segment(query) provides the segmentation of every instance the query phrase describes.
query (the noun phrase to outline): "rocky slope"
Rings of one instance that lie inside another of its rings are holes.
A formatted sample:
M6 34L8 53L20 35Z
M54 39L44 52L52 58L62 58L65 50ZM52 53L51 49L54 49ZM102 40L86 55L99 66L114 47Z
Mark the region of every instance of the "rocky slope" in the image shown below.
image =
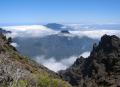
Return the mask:
M0 87L71 87L68 83L60 79L60 77L55 73L49 70L45 67L41 65L39 65L33 61L21 55L17 52L15 48L10 45L11 39L9 39L7 40L5 36L1 34L0 35Z
M77 59L71 67L64 71L61 71L59 72L60 76L73 85L73 86L78 87L120 87L120 38L114 35L113 36L105 35L101 38L101 40L98 45L96 44L93 45L93 49L89 57L87 58L85 58L81 57Z

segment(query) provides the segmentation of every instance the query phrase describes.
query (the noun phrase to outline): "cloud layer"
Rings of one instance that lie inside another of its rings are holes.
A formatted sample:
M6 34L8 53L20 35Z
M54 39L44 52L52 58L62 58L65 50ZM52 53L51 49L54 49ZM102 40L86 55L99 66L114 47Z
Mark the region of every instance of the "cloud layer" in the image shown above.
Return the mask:
M73 64L76 59L81 56L85 57L85 58L89 56L90 52L85 52L80 55L78 56L72 56L68 58L65 58L59 61L58 61L54 58L53 57L48 59L47 59L43 56L38 56L34 58L35 61L41 64L42 64L48 68L56 72L60 70L64 70Z
M13 42L13 43L10 44L14 47L18 47L18 44Z
M86 36L93 39L98 39L102 37L100 36L103 36L105 34L111 35L115 35L120 36L120 30L106 30L108 29L104 30L99 30L101 29L97 30L93 30L81 31L72 31L72 34L76 35L80 37Z
M48 35L54 34L57 32L53 30L46 27L42 25L27 25L29 26L26 25L22 26L10 26L4 27L2 28L10 31L12 31L12 33L7 35L10 36L14 38L15 37L22 37L26 38L27 37L40 37Z
M52 29L46 27L42 25L26 25L22 26L12 26L2 27L7 30L12 31L12 33L7 35L10 36L14 38L15 37L25 37L23 38L28 37L42 37L47 35L56 34L60 32L58 31L56 31ZM115 29L111 30L107 29L102 30L104 29L90 30L92 29L88 30L90 29L86 30L84 30L76 29L78 30L70 31L71 35L67 35L69 36L72 37L70 36L74 37L72 36L77 36L81 37L86 36L93 39L98 39L103 35L105 34L112 35L114 34L115 35L120 36L119 34L120 32L120 30L113 30Z

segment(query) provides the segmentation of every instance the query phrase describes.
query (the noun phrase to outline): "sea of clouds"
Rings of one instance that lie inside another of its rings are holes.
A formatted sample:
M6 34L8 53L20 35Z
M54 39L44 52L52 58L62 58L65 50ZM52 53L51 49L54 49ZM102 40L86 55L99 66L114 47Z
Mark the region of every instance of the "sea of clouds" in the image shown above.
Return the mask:
M26 25L22 26L7 26L2 28L6 30L12 31L12 33L7 35L10 36L14 38L15 37L25 37L23 38L30 37L42 37L47 35L56 34L60 32L46 27L42 25ZM105 30L101 29L97 29L96 31L96 29L90 30L92 29L83 30L82 31L80 27L80 29L78 28L74 30L74 28L72 31L68 31L72 34L69 36L77 36L81 37L86 36L91 38L94 39L98 38L98 39L105 34L111 35L115 35L114 34L118 36L120 36L120 30L116 30L112 29L108 30L110 29L103 29Z
M29 37L42 37L47 35L56 34L57 32L42 25L26 25L22 26L7 26L2 28L9 31L12 31L12 33L6 35L11 37L13 37L11 38L20 37L26 38Z
M90 55L90 52L86 51L88 52L84 52L78 56L74 56L74 55L68 58L65 58L59 61L58 61L53 57L52 57L48 59L47 59L43 56L37 56L35 57L35 61L41 64L42 64L51 70L55 71L56 72L60 70L64 70L73 64L78 57L82 56L86 58L87 57Z
M12 33L11 34L7 34L7 37L18 38L16 37L27 38L32 37L36 38L37 37L41 37L39 38L46 36L46 35L57 34L61 32L59 31L57 31L46 27L42 25L26 25L22 26L7 26L2 28L6 30L12 31ZM73 64L77 57L78 58L79 56L83 56L85 57L89 56L90 52L83 52L82 54L78 55L74 55L68 58L65 58L59 61L57 61L54 57L52 58L46 59L43 54L43 56L40 55L39 57L39 54L34 58L36 62L41 63L45 66L52 70L56 72L60 70L63 70L67 68L71 65ZM70 34L72 35L68 35L69 37L73 36L77 36L81 38L81 37L86 36L93 39L101 39L99 38L105 34L111 35L115 35L120 36L120 30L108 29L103 29L105 30L101 29L89 30L90 29L85 30L85 31L78 28L77 29L70 31ZM16 47L20 45L15 42L14 42L10 44L14 46Z

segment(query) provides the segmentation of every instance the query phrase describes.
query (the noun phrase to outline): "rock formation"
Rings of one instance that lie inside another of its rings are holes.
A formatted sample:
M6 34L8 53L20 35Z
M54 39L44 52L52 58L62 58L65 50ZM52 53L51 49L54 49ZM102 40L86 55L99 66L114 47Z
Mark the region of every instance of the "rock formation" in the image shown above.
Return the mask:
M61 33L65 34L69 34L71 33L67 30L61 30L60 34Z
M108 35L104 35L101 39L101 40L98 45L96 44L93 45L93 49L89 57L87 58L85 58L81 57L76 60L72 66L67 69L63 71L60 71L59 73L62 78L67 81L75 87L120 87L120 38L114 35L110 36Z
M0 34L4 34L11 33L11 31L3 30L5 29L0 28Z

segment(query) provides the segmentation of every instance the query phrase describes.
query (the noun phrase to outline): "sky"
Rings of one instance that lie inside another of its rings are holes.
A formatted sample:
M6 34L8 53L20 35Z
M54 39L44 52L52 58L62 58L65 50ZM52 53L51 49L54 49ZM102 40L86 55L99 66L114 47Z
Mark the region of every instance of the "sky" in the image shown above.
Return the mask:
M0 0L0 24L32 24L49 23L55 22L60 23L120 23L120 0Z

